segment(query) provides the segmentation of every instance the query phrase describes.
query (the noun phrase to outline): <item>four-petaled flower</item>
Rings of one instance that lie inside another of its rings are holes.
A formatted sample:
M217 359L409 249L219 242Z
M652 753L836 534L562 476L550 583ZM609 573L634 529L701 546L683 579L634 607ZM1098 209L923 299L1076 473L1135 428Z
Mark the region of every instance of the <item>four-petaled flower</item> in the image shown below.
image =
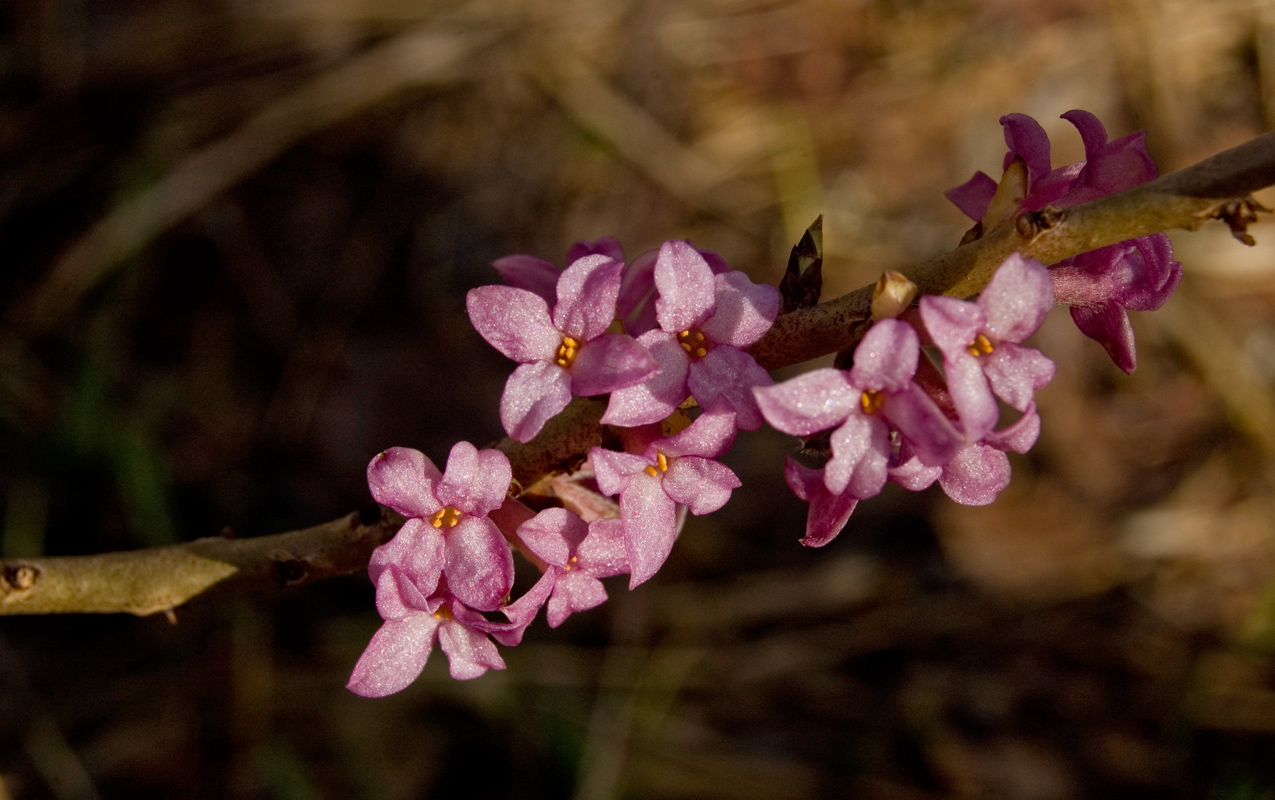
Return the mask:
M378 586L382 572L393 566L424 597L430 597L445 576L447 589L466 606L484 612L499 608L512 587L514 567L509 544L487 515L504 504L512 478L508 457L498 450L478 450L469 442L458 442L451 450L444 474L423 454L410 448L391 448L372 459L367 470L369 486L374 499L409 518L392 540L373 551L368 575Z
M564 409L572 397L602 395L639 384L657 373L659 368L646 349L628 335L606 332L614 320L623 264L604 255L589 255L575 261L560 275L556 287L557 301L551 316L544 298L528 290L494 284L473 289L467 294L467 310L472 323L482 337L502 353L520 364L507 381L500 405L500 418L508 435L520 442L531 441L548 420Z
M1046 269L1036 262L1011 253L974 303L937 295L927 295L920 300L920 316L929 335L942 352L948 392L959 415L967 442L977 442L994 429L999 416L998 397L1019 411L1027 411L1035 392L1054 378L1055 364L1037 350L1018 345L1037 330L1053 304L1052 283Z
M668 557L677 535L677 505L684 505L695 515L710 513L722 507L741 483L729 468L714 460L729 449L735 437L735 415L725 402L717 401L678 435L653 441L641 455L592 448L590 456L600 490L607 495L619 495L624 537L630 572L630 589L651 578Z
M763 422L750 389L772 384L769 374L744 349L758 340L771 327L780 307L779 293L773 286L753 284L743 272L733 271L716 274L704 255L684 241L668 241L661 247L653 270L658 295L655 304L660 329L643 333L637 340L648 349L662 371L647 381L613 393L602 422L629 427L656 422L669 416L690 394L702 408L721 398L734 409L739 429L756 430Z
M557 627L572 613L597 607L608 598L599 578L627 573L628 567L622 521L618 519L600 519L587 524L577 515L564 508L551 508L543 511L519 527L517 535L530 551L547 564L545 576L552 580L552 589L547 604L547 619L550 627Z
M876 322L855 349L853 369L846 371L830 368L819 369L774 386L754 390L762 413L773 428L804 438L831 429L832 458L825 467L824 478L828 491L835 496L847 492L852 498L863 499L879 494L885 482L892 453L891 429L897 430L910 444L922 464L936 467L949 461L966 441L924 390L913 381L920 353L919 336L910 324L896 319L886 319Z

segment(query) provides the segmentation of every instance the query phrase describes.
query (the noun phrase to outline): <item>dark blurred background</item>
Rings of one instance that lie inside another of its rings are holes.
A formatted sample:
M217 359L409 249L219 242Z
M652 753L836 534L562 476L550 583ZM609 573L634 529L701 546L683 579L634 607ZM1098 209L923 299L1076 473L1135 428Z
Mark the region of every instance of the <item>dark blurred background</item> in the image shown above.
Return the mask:
M1061 0L1057 2L874 0L445 0L15 0L0 6L0 551L5 557L95 553L218 535L260 536L327 521L368 503L364 464L387 445L416 446L441 463L453 441L497 438L497 400L509 365L470 329L463 293L496 278L491 259L520 251L560 262L572 240L619 236L630 257L676 237L719 251L756 280L776 280L804 226L825 214L827 298L953 247L968 224L940 193L980 169L996 173L1004 148L996 118L1012 110L1036 115L1055 139L1055 164L1082 157L1078 135L1056 116L1077 106L1098 113L1114 137L1142 128L1164 172L1257 136L1275 121L1275 7L1267 0ZM780 479L786 436L745 434L729 459L745 483L722 513L691 520L665 570L635 593L611 583L611 602L554 630L537 623L500 673L455 683L437 652L417 684L388 700L361 700L342 686L379 620L362 575L288 591L190 603L176 617L0 618L0 798L188 798L1015 798L1152 797L1275 798L1275 472L1275 226L1260 222L1250 251L1217 226L1175 237L1187 279L1163 311L1136 316L1140 369L1126 377L1057 310L1035 340L1060 365L1057 380L1039 395L1045 433L996 504L979 510L896 490L861 505L842 537L821 551L799 547L805 512Z

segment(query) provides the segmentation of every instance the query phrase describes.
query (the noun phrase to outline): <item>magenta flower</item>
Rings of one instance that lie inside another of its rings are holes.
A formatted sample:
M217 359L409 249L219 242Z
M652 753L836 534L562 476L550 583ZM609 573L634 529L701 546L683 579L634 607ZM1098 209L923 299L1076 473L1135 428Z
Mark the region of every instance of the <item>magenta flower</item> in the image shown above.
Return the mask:
M1000 119L1009 151L1004 158L1003 169L1008 169L1015 158L1022 158L1027 169L1027 192L1019 207L1020 211L1036 211L1050 204L1061 208L1075 205L1124 190L1156 178L1156 168L1145 148L1145 133L1137 132L1109 142L1104 126L1092 113L1072 109L1061 116L1077 127L1085 148L1086 160L1051 170L1050 143L1044 129L1031 117L1021 114L1009 114ZM1008 220L983 220L998 185L994 179L980 171L967 182L944 193L964 213L973 220L1002 224Z
M942 352L948 392L959 415L967 442L977 442L994 429L999 415L997 396L1021 412L1029 408L1035 391L1048 383L1056 373L1054 363L1038 351L1018 344L1037 331L1054 302L1052 284L1047 270L1037 262L1011 253L974 303L930 294L920 300L920 316L929 335Z
M762 422L750 389L771 384L771 377L744 349L758 340L772 325L781 301L776 288L752 283L742 272L732 271L717 275L703 255L684 241L669 241L662 246L654 266L654 281L659 293L654 305L661 329L648 331L638 338L659 364L661 372L646 382L613 393L603 423L629 427L656 422L670 415L690 394L705 409L720 397L734 409L739 429L756 430Z
M503 536L487 515L503 504L513 475L507 457L498 450L478 450L469 442L459 442L451 449L445 475L421 452L406 448L392 448L373 458L368 467L368 483L374 499L409 518L392 540L373 551L368 575L379 587L382 573L392 566L423 598L432 596L445 575L447 588L464 605L484 612L498 609L512 587L514 570L511 551Z
M1126 310L1156 310L1169 298L1181 280L1182 268L1173 258L1170 240L1162 233L1118 243L1049 266L1056 300L1071 306L1072 317L1083 333L1099 342L1121 369L1131 373L1136 367L1134 338ZM1109 195L1154 179L1158 172L1145 147L1144 133L1138 132L1109 142L1103 124L1089 112L1074 110L1061 115L1078 129L1085 147L1086 161L1050 170L1050 145L1044 130L1032 118L1016 113L1001 118L1009 151L1003 161L1007 169L1016 156L1024 159L1028 174L1027 195L1016 210L1036 211L1048 204L1063 208ZM997 183L981 171L968 182L945 193L967 215L990 229L1010 219L985 220Z
M893 449L890 432L894 428L907 440L923 465L940 466L950 460L966 442L928 394L913 381L920 353L918 333L906 322L887 318L874 324L854 351L854 366L849 372L825 367L771 387L754 390L763 416L775 429L804 438L832 428L832 455L823 473L827 489L833 496L846 493L860 500L879 494L884 484Z
M351 691L365 697L382 697L402 690L418 677L437 640L448 657L452 677L458 679L476 678L490 669L504 669L504 663L487 633L475 625L488 624L487 620L445 591L428 599L420 592L413 577L396 565L391 564L381 569L376 579L378 610L384 621L355 665L347 686Z
M492 265L511 286L531 291L541 297L551 306L557 303L557 285L561 270L550 262L530 255L516 254L496 259ZM624 260L623 248L614 237L603 237L595 242L577 241L568 250L566 261L568 265L588 255L603 255L623 264Z
M660 250L650 250L638 256L626 266L617 303L627 331L630 335L639 336L658 327L656 303L658 295L655 279L655 270ZM723 274L733 271L728 262L719 254L711 250L697 249L714 275ZM685 244L693 246L688 239Z
M623 524L619 519L603 519L587 524L578 516L564 508L551 508L542 511L519 528L518 535L527 548L547 564L546 574L552 578L552 590L548 599L547 616L550 627L558 627L570 614L596 607L607 599L605 588L599 579L625 573L628 569Z
M1118 367L1130 374L1137 368L1134 335L1127 310L1155 310L1161 307L1177 288L1182 276L1182 265L1173 259L1171 244L1167 235L1162 233L1119 243L1064 260L1050 269L1056 298L1069 306L1072 318L1083 333L1101 344Z
M742 484L729 468L714 460L730 449L735 435L735 415L724 401L717 401L678 435L654 441L641 455L592 448L590 455L599 489L607 495L618 495L632 589L652 577L668 557L677 535L678 504L686 506L692 514L700 515L716 511L726 503L733 489Z
M660 370L652 356L629 335L605 333L614 320L623 264L604 255L589 255L574 262L560 275L556 288L558 299L551 318L546 300L528 290L494 285L472 289L467 296L467 308L471 321L482 337L505 355L520 363L508 380L500 403L500 416L507 434L521 442L531 441L547 421L565 408L573 395L588 396L605 394L639 384Z

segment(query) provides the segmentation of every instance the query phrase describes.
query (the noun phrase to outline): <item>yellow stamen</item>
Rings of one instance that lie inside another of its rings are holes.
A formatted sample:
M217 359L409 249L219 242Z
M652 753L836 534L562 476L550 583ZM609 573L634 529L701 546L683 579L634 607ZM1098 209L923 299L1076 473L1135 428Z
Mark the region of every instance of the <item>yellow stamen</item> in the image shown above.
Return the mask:
M884 404L884 394L871 390L865 390L861 395L860 401L863 412L867 414L871 414L880 411Z
M693 327L677 334L677 339L681 348L694 358L702 358L707 354L709 341L703 333Z
M658 477L658 472L654 466L647 466L644 471L652 477Z
M446 506L437 512L431 517L431 523L434 528L439 529L444 527L453 528L459 523L462 517L462 512L455 508L450 506Z
M974 356L986 355L991 353L994 348L993 344L984 334L980 333L976 337L974 341L967 347L967 351Z
M579 342L572 337L568 336L564 336L562 341L556 352L554 363L563 368L569 368L571 367L578 352L579 346Z
M657 457L658 467L660 472L666 472L669 466L667 457L661 452L657 452Z
M441 605L433 615L436 619L442 619L451 620L453 616L449 608Z

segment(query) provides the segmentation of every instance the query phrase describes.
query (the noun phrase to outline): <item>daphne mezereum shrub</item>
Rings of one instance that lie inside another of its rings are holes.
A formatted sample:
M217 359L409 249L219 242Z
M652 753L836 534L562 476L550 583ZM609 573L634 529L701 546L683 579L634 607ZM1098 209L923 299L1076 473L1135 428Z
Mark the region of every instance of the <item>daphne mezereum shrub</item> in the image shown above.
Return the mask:
M608 599L600 578L628 574L630 589L650 579L667 560L687 513L701 515L721 509L741 481L720 461L739 432L767 425L802 439L802 450L823 462L817 470L788 457L784 472L789 487L810 506L803 545L819 547L837 537L859 501L876 496L890 480L916 492L937 482L950 498L965 505L989 504L1011 479L1007 451L1025 453L1041 431L1033 394L1054 377L1054 362L1025 344L1055 304L1065 304L1081 331L1101 344L1120 368L1131 373L1136 363L1128 311L1160 308L1179 283L1182 271L1163 232L1096 249L1048 266L1015 253L1004 260L976 298L923 295L903 276L888 273L876 287L870 321L842 368L817 369L777 385L749 351L809 285L784 290L754 283L716 254L676 240L626 263L620 243L608 238L571 247L565 270L529 255L509 256L494 264L509 285L480 286L466 297L470 321L488 343L517 363L500 399L499 418L511 439L528 443L576 397L608 397L602 419L619 445L589 448L581 467L551 479L558 506L534 513L521 502L506 453L461 442L453 447L443 472L419 451L394 447L372 458L367 477L373 498L408 518L396 536L374 552L369 569L383 623L353 670L348 688L369 698L398 692L418 677L436 642L448 657L453 678L472 678L505 666L495 644L516 645L543 605L551 627ZM1081 133L1087 160L1053 169L1045 131L1031 118L1015 113L1001 119L1008 148L999 182L981 172L946 194L974 223L967 242L1022 220L1024 213L1062 209L1128 189L1157 177L1140 132L1110 142L1100 121L1085 111L1063 114ZM516 548L542 575L525 595L512 600Z

